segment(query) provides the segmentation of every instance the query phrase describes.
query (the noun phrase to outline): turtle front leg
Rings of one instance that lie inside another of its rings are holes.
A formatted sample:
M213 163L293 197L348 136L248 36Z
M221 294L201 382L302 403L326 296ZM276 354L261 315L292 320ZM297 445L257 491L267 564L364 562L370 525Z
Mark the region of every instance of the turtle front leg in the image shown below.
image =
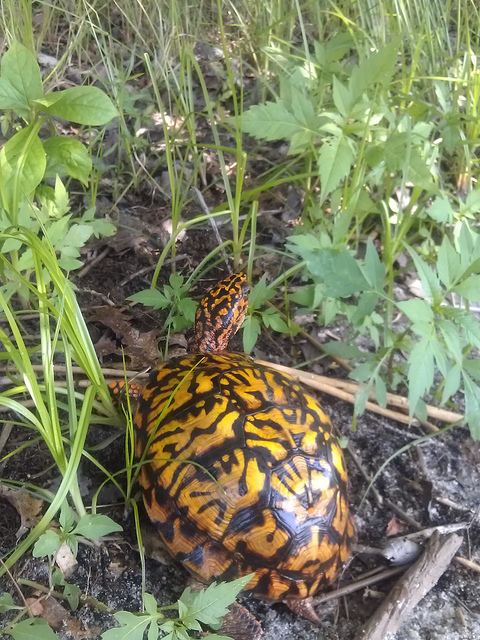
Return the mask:
M311 597L301 599L296 599L290 598L285 600L285 604L296 614L309 620L318 626L321 622L321 620L315 611L313 605L313 598Z

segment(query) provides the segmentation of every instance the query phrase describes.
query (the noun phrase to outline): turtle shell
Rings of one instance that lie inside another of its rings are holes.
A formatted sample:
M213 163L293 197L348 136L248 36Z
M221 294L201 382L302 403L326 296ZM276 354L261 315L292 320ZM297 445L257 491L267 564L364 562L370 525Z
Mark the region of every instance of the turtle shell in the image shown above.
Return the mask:
M341 567L349 557L354 533L347 501L347 474L342 451L333 433L330 421L315 398L302 388L296 380L271 368L257 364L245 353L198 353L171 359L154 372L145 388L136 413L136 453L143 461L140 478L147 511L172 555L202 582L229 580L253 573L247 588L259 597L274 601L289 598L305 598L335 580Z

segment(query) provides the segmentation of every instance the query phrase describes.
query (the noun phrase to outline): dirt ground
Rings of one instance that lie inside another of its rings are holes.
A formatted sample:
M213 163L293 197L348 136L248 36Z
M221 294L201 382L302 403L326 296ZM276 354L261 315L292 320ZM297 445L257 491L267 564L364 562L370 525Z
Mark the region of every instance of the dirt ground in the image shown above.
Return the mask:
M480 523L476 512L480 504L480 453L478 444L471 440L466 428L458 427L398 456L386 468L374 485L382 499L388 499L424 528L461 522L470 523L462 532L464 541L459 554L478 562L480 555ZM125 337L114 332L110 326L99 321L95 308L109 300L117 307L124 308L126 296L148 286L150 273L132 276L153 263L147 241L140 230L137 243L121 246L121 235L110 247L110 253L76 280L80 300L94 340L106 354L105 361L109 362ZM420 603L392 640L480 640L480 591L478 574L454 562L435 587ZM138 554L134 551L135 539L132 514L123 514L123 506L113 506L108 513L124 527L124 535L100 548L80 546L78 568L69 581L79 586L82 592L116 610L139 611L141 601L141 574ZM372 614L395 583L393 579L333 601L317 610L323 621L320 628L294 615L282 604L269 604L248 598L242 599L263 624L265 640L295 640L299 639L350 640ZM344 435L366 473L372 476L384 461L401 447L425 433L418 427L408 427L366 412L352 432L352 405L323 395L320 399L334 423ZM371 491L359 508L368 484L347 452L350 483L350 504L356 519L358 544L380 549L385 543L387 526L397 523L398 516L389 506L381 505ZM58 480L48 467L48 458L39 444L4 462L0 471L1 477L38 483L50 489ZM148 559L146 570L146 588L161 605L175 601L185 586L186 572L179 566ZM253 355L284 364L299 362L306 348L304 338L278 340L277 334L274 339L263 337ZM113 625L113 618L89 605L82 605L72 617L82 621L86 632L63 625L57 631L60 638L94 638ZM213 239L207 228L189 231L177 249L180 269L187 274L212 245ZM0 501L0 552L4 553L14 544L19 522L18 514L8 502ZM348 584L373 567L388 565L379 555L355 554L342 576L341 585ZM162 313L135 308L126 310L126 318L140 333L161 328ZM26 558L15 567L13 575L47 584L48 572L45 561ZM110 447L97 453L100 462L113 471L122 466L123 438L118 438ZM102 480L94 466L84 462L81 467L81 483L88 501ZM87 444L91 445L101 441L114 431L94 426ZM107 488L100 496L99 504L115 504L120 499L114 490ZM27 436L17 431L11 438L4 453L13 448ZM341 377L341 373L326 362L319 373ZM321 340L329 339L313 324L308 328ZM2 579L0 588L15 593L9 580ZM104 250L103 245L91 250L90 260ZM131 364L138 364L138 353L132 352ZM413 528L407 524L403 533L413 532ZM218 268L212 278L223 274ZM156 218L150 211L150 222ZM166 269L160 278L166 279Z

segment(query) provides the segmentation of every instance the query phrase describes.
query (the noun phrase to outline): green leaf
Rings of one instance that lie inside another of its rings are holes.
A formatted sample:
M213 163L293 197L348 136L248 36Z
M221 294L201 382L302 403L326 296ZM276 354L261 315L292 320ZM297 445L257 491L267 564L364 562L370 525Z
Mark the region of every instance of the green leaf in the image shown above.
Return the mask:
M157 603L155 599L152 594L146 593L145 592L144 599L144 605L146 612L152 616L156 615L157 613Z
M189 323L193 323L195 319L196 310L198 305L198 303L190 298L186 297L181 299L178 303L177 307L179 312L183 314L185 318Z
M159 627L158 623L154 618L150 624L148 631L147 638L147 640L158 640L159 636Z
M275 290L267 284L266 279L266 275L264 274L257 284L251 289L249 296L249 308L251 312L263 306L266 301L272 298L275 294Z
M433 384L434 372L434 357L431 339L427 337L415 344L413 347L408 360L409 368L408 372L409 388L410 418L412 417L418 400L421 399L425 392L429 390Z
M336 76L333 76L333 88L332 95L335 106L339 112L344 118L348 117L353 101L353 99L347 87L340 82Z
M29 109L29 105L26 99L9 81L4 78L0 78L0 109L4 110L4 109L27 110Z
M450 368L445 379L445 382L442 394L441 405L448 401L449 398L457 392L460 386L461 378L461 371L459 365L455 365Z
M405 245L412 258L420 278L423 290L427 299L435 304L440 303L443 297L443 293L437 276L430 266L425 263L412 248L407 245Z
M347 360L360 357L364 355L355 344L351 343L341 342L330 342L322 344L322 349L326 354L345 359Z
M469 426L471 435L474 441L480 440L480 388L464 371L463 375L465 395L465 419Z
M451 290L466 299L471 302L478 302L480 299L480 275L471 275L454 287Z
M58 640L58 638L54 632L49 626L45 620L41 618L29 618L18 623L12 628L6 630L6 632L14 638L14 640Z
M73 527L75 523L74 515L66 499L61 506L59 520L60 525L63 531L70 531Z
M387 391L385 383L381 376L377 375L375 378L375 395L378 403L381 407L385 408L387 404Z
M33 54L25 47L17 42L13 44L10 48L3 56L1 62L1 78L7 80L14 89L28 102L43 97L43 86L39 66Z
M39 184L44 175L46 165L45 152L33 124L19 131L4 145L0 152L0 178L6 199L4 206L8 211L13 205L13 201L16 196L20 199L24 196L29 196Z
M106 515L96 514L87 514L82 517L73 531L74 535L80 535L91 540L97 540L101 537L109 534L113 532L122 531L123 528Z
M61 541L59 535L55 532L51 530L47 530L39 537L33 548L32 554L34 558L35 557L51 556L59 549Z
M434 314L432 308L425 300L417 299L413 299L406 301L398 302L397 306L407 317L412 323L423 322L431 322L434 318Z
M454 219L454 211L445 193L442 193L434 199L431 206L426 208L426 212L432 219L441 224L448 223L452 223Z
M362 363L356 366L349 374L350 378L356 381L362 382L366 381L370 379L376 367L376 362L372 360L368 362Z
M66 120L84 125L93 126L98 126L106 124L119 114L109 97L103 91L96 87L83 86L81 87L74 87L64 90L55 92L47 95L35 102L43 111L51 115L59 117Z
M78 139L60 136L56 136L46 140L43 144L47 159L45 177L55 177L57 174L62 176L67 174L85 184L87 184L92 170L92 161L87 148Z
M318 160L318 169L321 182L321 201L323 202L330 193L335 190L342 180L348 175L354 160L354 156L348 139L344 135L325 140L320 150Z
M349 82L349 89L354 101L361 97L363 93L372 88L377 83L383 86L388 86L395 72L398 58L399 39L395 37L390 44L369 56L353 69Z
M72 610L72 611L76 611L78 607L81 590L78 586L70 583L65 583L63 593L66 598Z
M447 236L445 235L442 243L438 251L437 270L439 278L446 288L450 287L457 277L460 271L460 257L450 242Z
M365 409L372 387L371 382L368 384L362 384L358 390L355 394L354 403L354 417L360 416L364 413Z
M265 326L271 328L275 331L281 333L290 334L290 329L286 322L282 319L280 315L272 309L268 309L267 312L262 313L262 320ZM273 314L268 312L273 311Z
M0 596L0 613L5 613L15 606L12 596L8 593L5 593Z
M73 224L69 229L62 243L62 244L66 246L77 247L83 247L88 240L92 234L92 227L89 225L77 224Z
M246 319L243 325L243 344L245 353L249 354L252 350L256 343L259 336L261 332L261 328L259 320L255 316L249 315Z
M249 575L227 583L213 584L199 592L191 592L189 586L185 589L178 602L179 608L179 615L182 622L187 628L194 629L198 629L198 622L216 626L220 624L223 616L228 612L228 608L234 601L239 592L244 589L253 576L253 574Z
M378 254L374 246L373 241L369 237L367 245L365 260L363 268L363 272L370 285L378 292L382 292L384 287L385 265L381 262Z
M144 633L152 618L148 615L135 615L131 612L121 611L114 614L114 616L120 624L122 628L114 628L102 633L101 638L104 640L143 640Z
M128 297L127 296L127 300L138 302L146 306L149 306L155 309L163 309L167 308L171 305L171 301L166 298L165 295L156 289L151 288L146 290L141 291Z

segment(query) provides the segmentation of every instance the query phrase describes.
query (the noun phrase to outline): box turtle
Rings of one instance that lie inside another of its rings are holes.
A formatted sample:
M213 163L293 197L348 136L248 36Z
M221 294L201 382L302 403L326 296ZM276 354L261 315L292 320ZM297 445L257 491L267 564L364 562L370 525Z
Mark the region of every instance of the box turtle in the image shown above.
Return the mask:
M196 579L204 583L230 580L253 573L247 589L252 595L271 601L284 601L295 611L318 622L310 600L317 591L335 580L343 564L348 560L354 533L347 501L347 473L343 455L329 420L316 400L295 379L266 366L260 366L244 353L227 351L229 340L243 322L247 309L248 286L245 274L233 274L214 286L200 304L196 316L193 353L168 360L154 371L139 398L135 419L136 455L146 460L141 469L140 478L146 510L172 556L183 564ZM238 638L258 638L261 626L238 607L232 609L231 625L221 630Z

